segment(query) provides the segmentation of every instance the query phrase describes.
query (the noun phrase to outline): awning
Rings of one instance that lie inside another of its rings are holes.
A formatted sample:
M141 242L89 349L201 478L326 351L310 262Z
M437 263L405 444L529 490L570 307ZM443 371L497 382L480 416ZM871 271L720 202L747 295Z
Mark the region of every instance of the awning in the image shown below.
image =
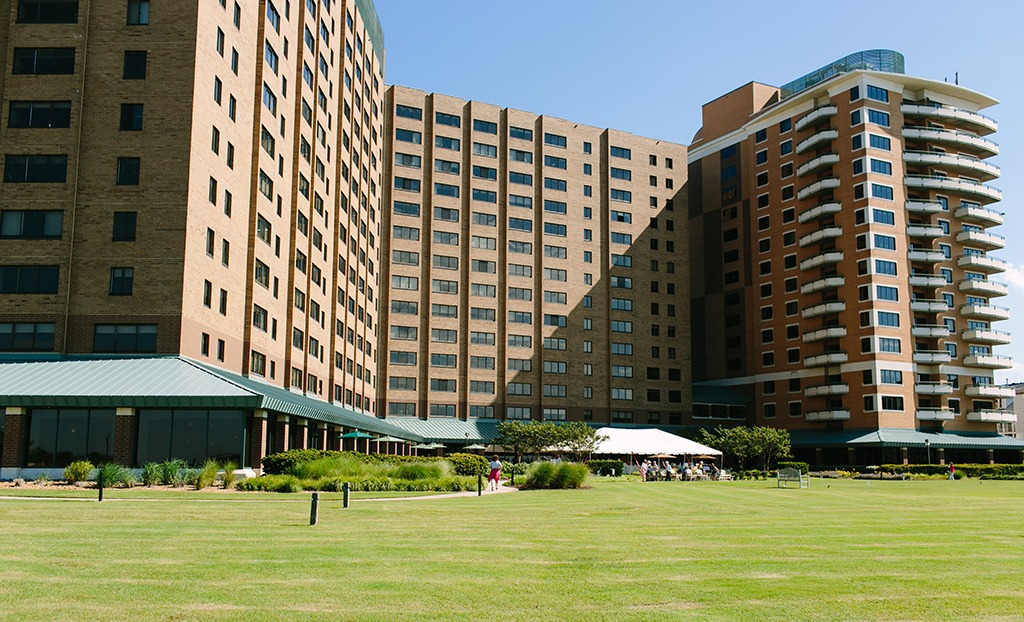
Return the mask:
M877 430L821 431L795 430L791 431L791 444L795 447L835 447L839 446L872 447L942 448L947 449L993 449L1024 450L1024 440L997 434L973 434L965 432L944 432L940 433L922 432L917 430L884 428Z

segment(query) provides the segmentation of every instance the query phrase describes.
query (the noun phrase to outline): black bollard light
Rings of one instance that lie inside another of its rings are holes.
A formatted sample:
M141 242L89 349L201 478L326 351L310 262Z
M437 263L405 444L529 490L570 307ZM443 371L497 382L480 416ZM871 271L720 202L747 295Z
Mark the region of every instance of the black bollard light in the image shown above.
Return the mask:
M483 483L482 479L483 477L481 473L478 473L478 496L482 496L482 487Z
M316 525L318 521L318 516L319 492L313 492L312 494L310 510L310 525Z
M103 502L104 480L104 471L101 465L98 474L98 502Z
M350 495L351 487L350 483L346 482L343 485L343 507L348 509L350 502Z

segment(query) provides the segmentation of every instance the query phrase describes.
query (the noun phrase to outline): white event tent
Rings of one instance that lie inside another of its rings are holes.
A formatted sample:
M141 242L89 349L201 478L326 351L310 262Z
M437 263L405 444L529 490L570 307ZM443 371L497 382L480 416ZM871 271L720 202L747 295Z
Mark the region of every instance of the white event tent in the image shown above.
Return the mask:
M630 454L646 456L660 454L668 454L678 456L696 456L700 455L721 456L722 452L692 440L658 429L637 429L604 427L597 430L598 436L604 436L608 438L601 442L593 453L595 455L623 455Z

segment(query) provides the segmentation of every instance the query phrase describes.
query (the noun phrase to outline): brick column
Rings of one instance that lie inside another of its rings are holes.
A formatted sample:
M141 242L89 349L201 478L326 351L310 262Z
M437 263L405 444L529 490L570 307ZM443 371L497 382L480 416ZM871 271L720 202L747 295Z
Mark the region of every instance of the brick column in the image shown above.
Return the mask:
M938 448L937 451L938 460L938 464L943 465L946 463L945 458L944 452L944 448Z
M823 448L815 448L815 466L822 466L824 463L824 452Z
M27 445L28 423L28 414L26 408L14 407L7 407L6 412L2 446L0 446L0 479L11 479L17 476L21 469L26 463L25 449Z
M133 408L117 408L116 412L112 454L113 461L117 464L131 466L135 464L136 451L135 445L137 436L138 416L137 410Z
M338 438L342 432L338 426L332 425L328 429L328 437L329 449L335 451L340 451L341 445L341 439Z
M299 442L298 448L303 449L308 449L308 420L302 419L297 419L294 424L294 425L290 430L290 434L296 435Z
M856 447L848 447L848 465L856 465Z
M989 464L993 464L995 463L994 456L994 450L992 449L986 449L986 454Z
M262 460L266 454L266 439L268 432L268 416L266 411L262 410L255 410L251 421L249 449L250 447L250 464L241 466L248 466L259 471L262 466Z
M900 454L902 458L902 464L906 465L909 464L909 451L907 447L900 447Z

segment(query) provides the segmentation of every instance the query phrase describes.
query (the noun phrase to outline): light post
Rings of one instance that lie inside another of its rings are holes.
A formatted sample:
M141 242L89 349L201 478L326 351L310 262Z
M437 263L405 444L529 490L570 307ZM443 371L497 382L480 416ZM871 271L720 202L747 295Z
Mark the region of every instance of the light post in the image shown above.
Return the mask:
M925 441L927 456L928 464L931 465L930 450L930 439L925 439Z

